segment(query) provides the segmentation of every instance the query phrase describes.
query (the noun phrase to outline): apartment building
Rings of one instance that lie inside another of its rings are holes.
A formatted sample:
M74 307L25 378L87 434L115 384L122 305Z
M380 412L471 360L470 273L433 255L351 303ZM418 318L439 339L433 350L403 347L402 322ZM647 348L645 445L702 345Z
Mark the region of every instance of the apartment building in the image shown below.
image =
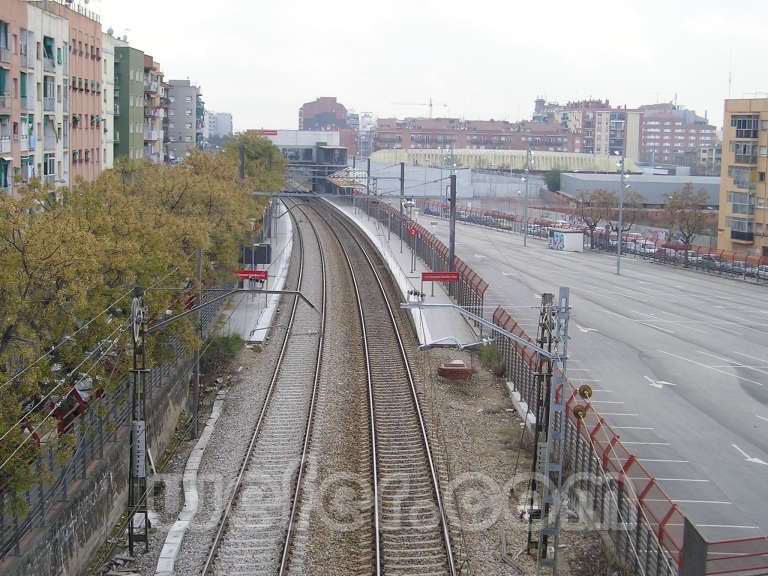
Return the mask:
M163 162L169 163L168 146L169 138L168 133L169 121L168 117L169 113L169 102L170 84L161 79L160 84L160 106L162 110L162 120L161 124L162 128L162 148Z
M207 148L207 138L205 122L205 103L202 97L202 93L198 87L195 102L196 102L195 109L195 123L196 131L195 144L198 149L203 149Z
M228 113L222 113L210 112L209 127L209 131L210 137L215 137L222 138L233 134L233 125L232 114Z
M160 69L160 64L148 54L144 54L143 82L144 86L143 131L143 157L154 162L164 162L163 145L163 121L164 109L161 102L162 96L162 83L163 75Z
M170 163L177 163L182 161L197 144L197 132L198 88L191 84L189 80L170 80L168 96L168 157ZM200 123L200 136L202 140L202 117Z
M719 220L718 227L718 248L738 252L768 256L768 183L765 178L768 167L768 99L733 99L725 101L722 155Z
M674 162L676 155L682 155L688 152L703 149L712 149L718 142L716 128L708 122L707 118L698 116L692 111L671 103L641 106L640 111L642 115L640 150L642 160L658 162Z
M34 150L28 150L26 164L21 171L41 178L47 185L66 186L74 184L70 174L71 116L71 96L69 88L70 54L70 26L68 20L37 5L29 4L27 8L27 42L34 46L35 64L34 71L26 75L26 83L33 82L36 98L32 101L27 100L26 120L27 130L32 124L37 135Z
M14 175L21 173L23 167L26 175L30 139L34 150L35 142L33 105L35 101L34 87L35 53L34 42L30 41L27 26L27 6L15 0L0 0L0 193L8 195L14 193ZM30 111L33 117L31 127L28 118ZM25 160L24 166L21 161L22 156Z
M103 170L111 169L114 164L115 126L115 111L116 107L115 92L115 49L117 45L117 40L110 30L102 34L102 77L103 81L102 88L102 156L101 161Z
M115 49L115 66L114 70L115 88L115 114L114 119L115 129L114 158L125 157L131 160L141 160L144 156L144 52L130 46L124 40L118 40Z
M69 22L69 73L71 77L69 105L71 130L69 136L71 164L71 184L75 185L79 177L88 182L94 180L102 172L102 136L103 132L102 119L102 34L101 25L97 15L81 7L75 10L54 2L47 2L47 6Z

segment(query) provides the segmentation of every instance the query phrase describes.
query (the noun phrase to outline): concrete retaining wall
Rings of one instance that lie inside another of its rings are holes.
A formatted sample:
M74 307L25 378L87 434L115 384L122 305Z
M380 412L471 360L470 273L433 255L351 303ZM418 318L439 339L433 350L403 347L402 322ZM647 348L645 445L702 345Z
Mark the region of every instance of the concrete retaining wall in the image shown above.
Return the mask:
M116 442L105 444L103 457L90 463L85 479L70 487L67 501L57 503L48 514L45 523L26 536L21 547L21 557L8 556L0 565L0 572L5 576L53 576L78 574L84 569L93 554L105 541L127 506L127 493L129 446L129 429L125 424L118 433ZM170 442L179 416L187 401L192 364L189 359L178 361L174 375L168 377L164 385L154 390L148 411L148 445L154 458L158 459Z

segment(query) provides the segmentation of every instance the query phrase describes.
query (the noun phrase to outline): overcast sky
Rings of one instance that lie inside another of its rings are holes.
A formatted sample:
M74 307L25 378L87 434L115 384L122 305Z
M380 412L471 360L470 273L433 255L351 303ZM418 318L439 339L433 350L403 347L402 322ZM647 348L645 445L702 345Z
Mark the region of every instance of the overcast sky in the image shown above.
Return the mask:
M299 105L320 96L336 96L347 108L383 116L428 115L428 107L395 104L434 101L434 115L515 120L530 118L536 96L562 102L592 97L631 107L675 99L721 126L724 100L729 94L729 70L733 72L731 94L733 98L768 92L765 56L768 4L765 0L723 0L568 1L522 2L518 1L388 0L384 2L336 0L218 0L91 0L90 7L101 13L103 30L112 27L117 35L127 34L131 45L151 55L162 64L166 79L187 78L201 86L207 109L233 113L235 130L254 128L297 129Z

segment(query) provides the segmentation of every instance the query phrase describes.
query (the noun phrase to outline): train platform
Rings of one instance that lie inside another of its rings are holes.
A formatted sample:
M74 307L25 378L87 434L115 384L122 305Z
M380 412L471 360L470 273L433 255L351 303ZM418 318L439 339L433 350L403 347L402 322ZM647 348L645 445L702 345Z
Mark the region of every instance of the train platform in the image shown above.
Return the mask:
M403 301L407 300L409 291L423 291L425 294L424 303L447 304L452 302L440 283L426 283L422 286L421 273L431 271L420 258L415 257L415 267L412 268L412 255L410 249L393 230L389 233L387 226L368 216L362 211L336 201L332 198L323 198L349 216L366 234L379 251L393 275ZM480 338L464 317L452 310L414 310L409 310L415 327L420 345L465 345L477 342Z
M224 312L224 324L221 329L221 334L227 336L235 334L240 335L244 341L251 343L261 343L268 337L280 299L280 294L263 295L259 294L242 294L232 298L229 309ZM273 290L283 290L289 268L293 244L293 224L284 205L278 201L274 209L272 237L272 262L268 265L255 267L267 270L268 274L267 284L263 287Z

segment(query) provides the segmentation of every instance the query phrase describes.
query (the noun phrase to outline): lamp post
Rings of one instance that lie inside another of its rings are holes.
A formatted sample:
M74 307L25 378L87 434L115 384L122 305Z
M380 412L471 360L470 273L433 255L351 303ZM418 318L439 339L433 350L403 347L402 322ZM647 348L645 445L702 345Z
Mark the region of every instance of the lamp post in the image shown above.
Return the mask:
M617 234L617 251L616 274L620 276L620 263L622 244L623 212L623 207L625 184L625 157L621 153L619 162L617 163L620 173L619 209L619 220ZM615 154L619 155L618 150Z
M528 144L526 152L526 161L523 179L525 183L524 210L523 219L523 247L527 246L527 236L528 198L529 172L531 163L532 163L530 144Z

